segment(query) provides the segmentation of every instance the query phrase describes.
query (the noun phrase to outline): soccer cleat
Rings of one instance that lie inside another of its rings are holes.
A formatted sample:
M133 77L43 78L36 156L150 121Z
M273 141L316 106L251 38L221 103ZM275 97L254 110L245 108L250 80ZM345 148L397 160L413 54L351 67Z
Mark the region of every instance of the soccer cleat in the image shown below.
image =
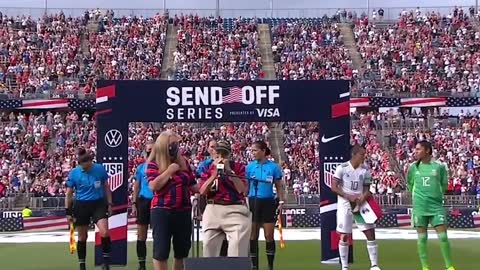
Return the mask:
M371 267L370 270L382 270L377 266L375 265Z
M454 270L456 269L452 266L448 268L446 269L448 270Z
M423 267L422 270L431 270L427 267Z
M139 266L138 270L145 270L147 269L143 266Z
M110 266L107 264L103 266L102 269L103 270L110 270Z
M80 270L86 270L86 266L83 262L81 265L80 263Z

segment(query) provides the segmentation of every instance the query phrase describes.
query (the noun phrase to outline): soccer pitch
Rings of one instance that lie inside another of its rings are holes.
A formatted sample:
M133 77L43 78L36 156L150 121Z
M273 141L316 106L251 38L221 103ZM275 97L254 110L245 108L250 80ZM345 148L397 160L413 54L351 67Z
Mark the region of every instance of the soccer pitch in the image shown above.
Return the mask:
M0 261L2 269L29 270L78 269L76 254L72 255L68 252L68 243L0 243ZM296 270L339 269L339 265L320 265L320 240L287 240L285 249L280 249L277 244L276 270ZM415 270L420 268L416 252L416 240L378 240L379 246L379 263L383 270ZM470 239L452 239L451 243L454 262L457 270L474 270L479 268L477 264L480 244L480 238ZM355 261L349 270L364 270L369 269L369 262L364 240L354 241ZM429 245L429 257L432 270L439 270L444 269L443 260L441 256L438 241L430 236ZM137 268L137 264L135 242L130 242L128 248L128 265L125 269L133 270ZM88 243L88 269L93 269L94 244ZM264 242L260 242L261 270L267 270ZM151 242L148 242L148 255L151 255ZM148 260L149 269L152 269L150 260Z

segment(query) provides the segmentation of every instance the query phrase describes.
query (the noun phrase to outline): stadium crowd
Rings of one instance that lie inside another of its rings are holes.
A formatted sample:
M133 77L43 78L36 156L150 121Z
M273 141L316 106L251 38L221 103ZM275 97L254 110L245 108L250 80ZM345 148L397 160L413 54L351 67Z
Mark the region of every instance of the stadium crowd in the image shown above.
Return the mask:
M480 33L473 25L471 18L461 8L455 8L450 14L442 15L437 12L429 12L423 13L418 9L414 11L403 11L400 15L398 21L391 25L379 24L366 18L358 19L355 23L354 32L359 52L364 60L367 78L371 80L374 88L392 92L428 93L435 92L458 93L477 93L480 87L480 80L478 75L480 70L480 56L479 52L480 38Z
M26 17L11 18L4 16L0 23L0 84L16 84L15 91L5 93L23 97L53 89L58 93L94 93L96 79L159 79L166 40L167 18L158 14L152 18L134 17L114 18L112 11L103 16L96 11L79 18L67 18L62 14L46 16L37 20ZM354 31L360 53L366 62L367 76L374 76L376 87L407 92L447 91L452 92L476 92L479 87L478 71L480 66L478 48L480 37L463 11L457 10L445 17L436 13L402 12L397 23L387 27L379 27L364 17L356 21ZM96 130L91 114L66 112L24 113L18 112L1 115L0 148L3 192L30 192L39 197L63 196L64 182L68 172L75 164L75 151L81 145L95 152ZM174 76L175 80L256 80L264 77L260 52L257 20L229 19L183 15L172 18L178 44L173 54ZM318 19L271 21L272 39L275 67L279 80L357 79L358 72L353 65L338 26L332 19ZM432 138L439 150L436 156L448 164L453 172L448 191L455 194L480 194L477 168L480 163L480 138L478 134L478 118L474 117L458 126L444 126L438 123L432 131L420 130L414 133L401 132L391 134L395 141L396 159L404 169L412 160L415 142L423 138ZM143 161L142 145L153 139L160 130L173 129L184 137L180 148L194 167L205 157L206 144L210 138L225 138L233 142L234 157L244 162L251 159L249 145L256 139L269 139L270 127L265 123L236 123L212 125L207 127L191 124L134 123L129 127L129 171L131 176L137 164ZM318 129L317 123L283 123L286 160L281 164L288 184L296 195L318 193L319 176ZM365 144L368 152L368 163L373 169L372 193L393 195L404 188L403 177L394 171L394 161L377 136L378 122L382 114L369 113L365 114L352 114L353 123L351 134L352 142ZM99 31L90 31L92 20Z
M178 27L177 34L177 40L178 42L176 50L173 54L175 71L175 79L180 80L253 80L263 78L264 74L262 70L262 62L259 51L257 25L256 20L235 19L231 20L212 17L200 17L193 15L181 16L179 17L175 15L173 19L174 25Z

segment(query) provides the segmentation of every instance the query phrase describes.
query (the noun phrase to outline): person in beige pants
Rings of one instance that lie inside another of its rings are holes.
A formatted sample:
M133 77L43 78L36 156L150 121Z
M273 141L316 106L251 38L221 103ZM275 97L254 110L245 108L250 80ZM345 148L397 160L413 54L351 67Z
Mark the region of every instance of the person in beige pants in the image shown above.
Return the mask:
M251 230L251 214L246 203L245 195L248 189L248 185L245 176L245 167L243 164L229 160L231 149L230 144L225 141L219 141L216 148L217 156L207 172L202 178L200 182L200 194L207 196L207 205L203 214L202 225L204 233L203 238L203 257L218 257L224 238L226 234L228 241L228 257L249 257L249 246Z

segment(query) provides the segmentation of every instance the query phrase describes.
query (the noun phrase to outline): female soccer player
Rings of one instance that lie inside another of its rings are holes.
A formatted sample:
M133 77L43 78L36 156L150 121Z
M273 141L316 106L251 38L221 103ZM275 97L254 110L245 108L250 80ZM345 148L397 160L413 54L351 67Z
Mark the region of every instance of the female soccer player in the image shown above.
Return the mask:
M427 251L427 229L430 223L433 226L437 233L440 243L441 252L443 256L447 270L454 270L451 257L451 253L449 241L447 235L446 219L445 210L443 204L443 197L447 187L447 179L448 175L446 165L432 159L432 144L426 141L421 141L416 146L415 153L417 161L410 165L407 178L409 191L411 191L413 196L413 221L416 228L418 236L417 245L419 257L423 270L429 270Z
M277 219L276 211L280 211L284 203L284 198L282 172L278 164L267 159L267 156L270 155L270 150L264 141L258 141L252 144L252 150L255 160L249 163L246 169L246 175L249 182L249 204L252 214L252 229L250 241L250 251L253 267L252 269L259 269L258 246L259 229L263 227L264 234L266 241L266 251L269 270L273 270L275 253L276 249L274 238L275 223ZM278 192L279 202L278 207L273 190L274 184ZM255 192L255 184L258 184L257 188L257 192Z
M110 270L109 264L110 260L111 242L108 225L108 216L112 214L112 196L108 181L108 175L104 167L100 164L93 162L93 156L83 148L78 150L78 166L71 171L66 182L67 190L65 199L66 213L67 219L71 221L75 220L75 226L78 232L77 252L78 256L80 270L85 270L86 248L88 233L88 228L91 218L97 226L100 232L103 254L103 270ZM73 194L75 190L76 196L76 201L73 207Z

